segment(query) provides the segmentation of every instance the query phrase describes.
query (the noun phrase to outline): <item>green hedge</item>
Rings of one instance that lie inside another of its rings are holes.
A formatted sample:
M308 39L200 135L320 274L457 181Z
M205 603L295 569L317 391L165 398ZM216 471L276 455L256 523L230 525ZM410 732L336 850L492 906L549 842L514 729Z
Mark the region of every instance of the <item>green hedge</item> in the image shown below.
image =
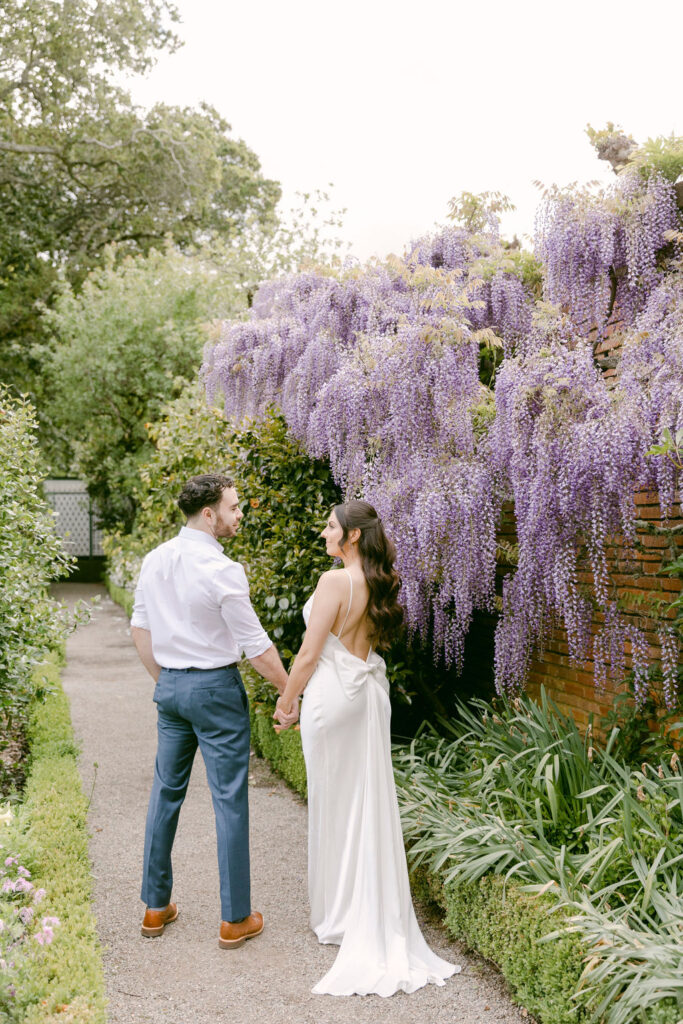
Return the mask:
M543 1024L580 1024L588 1019L584 1010L575 1008L571 998L578 986L586 950L576 934L544 942L544 937L560 926L559 911L552 912L555 902L552 897L528 895L514 882L505 883L501 876L489 874L475 881L444 883L423 865L411 872L412 890L420 899L437 904L444 915L444 924L449 935L494 962L501 970L517 1002L524 1006Z
M263 681L246 661L240 667L250 699L251 738L252 746L256 754L266 760L274 771L284 779L303 799L307 799L307 787L306 770L301 745L300 733L297 727L276 733L274 728L273 709L271 703L263 704L254 698L254 686L262 687Z
M25 720L34 693L33 668L42 662L48 653L62 643L67 631L65 617L58 603L48 596L48 587L55 580L68 575L72 561L66 554L56 533L54 516L41 490L46 471L38 444L36 412L26 398L15 398L0 382L0 533L2 537L0 548L0 713L4 709L9 718Z
M77 753L70 718L68 700L61 687L57 663L48 663L37 670L37 683L52 690L45 702L33 705L29 726L30 764L24 799L15 822L7 828L2 838L6 850L12 849L29 868L35 888L45 888L47 895L40 907L40 916L56 916L60 922L54 933L54 940L35 958L28 976L17 992L10 1018L32 1024L77 1022L81 1024L106 1024L106 1004L103 965L92 909L92 886L86 818L88 803L83 792L76 761Z
M272 769L284 779L303 799L307 799L307 786L306 773L301 746L300 734L297 728L286 730L278 735L273 728L272 707L258 704L251 704L252 745L257 755L267 760Z
M108 592L112 600L123 608L129 618L133 615L134 595L128 590L115 584L105 574L104 582Z

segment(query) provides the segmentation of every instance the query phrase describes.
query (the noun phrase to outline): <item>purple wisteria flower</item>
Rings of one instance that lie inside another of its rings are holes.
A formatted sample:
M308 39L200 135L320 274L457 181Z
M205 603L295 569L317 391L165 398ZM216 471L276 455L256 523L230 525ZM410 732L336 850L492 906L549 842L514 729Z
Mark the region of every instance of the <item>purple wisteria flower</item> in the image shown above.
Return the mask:
M668 243L668 233L676 230L679 218L673 184L655 172L645 179L635 170L620 176L612 187L597 191L554 188L548 192L537 213L535 235L536 253L544 265L546 297L569 313L579 334L585 337L596 327L600 336L604 330L611 307L615 305L630 324L664 276L657 255Z
M543 263L545 301L536 303L521 262L503 248L494 222L477 235L453 226L414 242L404 258L347 269L339 277L308 271L262 285L248 321L225 324L219 341L206 355L203 373L209 393L222 390L227 414L236 421L279 407L291 433L312 457L328 459L335 480L348 497L362 496L375 505L396 545L408 628L422 638L433 637L435 658L461 666L465 637L474 611L495 606L496 531L504 501L514 500L519 552L517 568L503 583L495 652L496 684L501 691L523 686L532 654L559 624L566 628L571 659L594 658L596 686L624 668L625 647L629 649L638 699L642 697L651 665L645 634L619 612L614 599L608 552L613 537L635 541L634 491L657 485L665 514L671 513L677 479L671 460L646 455L663 431L683 429L683 283L659 258L678 219L670 183L653 175L623 177L609 193L552 192L539 210L536 247ZM608 386L595 365L590 331L602 330L614 299L630 330L617 386ZM481 345L502 344L502 359L491 390L480 383ZM678 653L666 629L660 636L667 699L672 699Z

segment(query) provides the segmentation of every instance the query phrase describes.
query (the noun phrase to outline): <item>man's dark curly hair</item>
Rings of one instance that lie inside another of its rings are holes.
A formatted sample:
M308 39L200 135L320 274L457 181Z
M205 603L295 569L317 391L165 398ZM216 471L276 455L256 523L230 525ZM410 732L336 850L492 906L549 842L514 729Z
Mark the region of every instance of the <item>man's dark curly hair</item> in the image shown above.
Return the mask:
M219 474L205 474L190 478L185 484L177 500L177 504L185 516L189 518L195 515L205 507L214 508L220 503L224 489L235 487L233 479L225 475Z

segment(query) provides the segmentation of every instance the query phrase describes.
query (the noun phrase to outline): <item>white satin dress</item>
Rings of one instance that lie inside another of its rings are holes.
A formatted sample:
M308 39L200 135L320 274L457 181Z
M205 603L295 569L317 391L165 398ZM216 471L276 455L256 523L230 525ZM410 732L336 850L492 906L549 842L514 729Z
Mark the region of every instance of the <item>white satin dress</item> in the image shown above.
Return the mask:
M365 661L349 652L341 640L346 619L338 636L330 633L304 694L300 723L302 744L307 769L309 822L308 871L311 926L320 942L341 945L333 967L312 990L316 994L346 995L375 993L387 997L398 991L410 993L431 982L440 985L460 968L435 955L424 940L413 910L391 758L389 687L384 660L371 649ZM307 624L314 597L309 598L302 612Z

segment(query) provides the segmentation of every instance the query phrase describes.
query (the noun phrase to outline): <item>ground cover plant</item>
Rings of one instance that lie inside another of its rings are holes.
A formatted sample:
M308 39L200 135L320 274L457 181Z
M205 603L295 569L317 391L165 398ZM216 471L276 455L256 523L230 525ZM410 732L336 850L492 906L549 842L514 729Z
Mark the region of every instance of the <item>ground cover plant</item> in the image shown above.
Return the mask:
M584 736L542 693L540 704L525 698L460 706L460 716L442 724L443 736L428 728L407 748L395 750L394 760L404 831L413 862L449 884L475 882L493 873L531 893L548 894L562 912L548 930L548 942L576 931L588 954L572 998L589 1018L615 1024L656 1019L677 1021L683 1008L683 994L680 984L680 947L683 918L680 899L683 864L683 779L679 755L671 749L669 761L632 767L611 756L617 730L602 746L593 739L590 729Z

